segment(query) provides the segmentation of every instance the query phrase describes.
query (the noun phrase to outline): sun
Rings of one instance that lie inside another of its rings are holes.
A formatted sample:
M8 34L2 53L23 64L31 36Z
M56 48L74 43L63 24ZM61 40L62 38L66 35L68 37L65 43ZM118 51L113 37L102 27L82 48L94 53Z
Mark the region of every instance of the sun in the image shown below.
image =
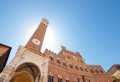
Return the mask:
M53 50L55 48L55 44L57 37L57 35L54 29L53 30L53 25L48 25L44 39L42 47L42 51L41 49L42 53L46 48L49 49Z

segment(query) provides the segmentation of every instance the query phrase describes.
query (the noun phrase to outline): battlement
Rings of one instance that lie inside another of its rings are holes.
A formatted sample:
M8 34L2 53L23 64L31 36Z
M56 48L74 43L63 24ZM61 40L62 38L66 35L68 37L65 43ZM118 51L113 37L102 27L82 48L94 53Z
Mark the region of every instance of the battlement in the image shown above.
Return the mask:
M103 67L100 65L86 65L89 67Z
M50 50L46 49L45 50L43 53L46 54L58 56L56 55L59 55Z
M79 52L73 52L67 49L65 48L67 47L61 46L62 49L61 52L65 52L69 54L76 55L74 56L82 57Z
M43 17L42 22L47 25L49 24L49 21L45 18L44 19Z

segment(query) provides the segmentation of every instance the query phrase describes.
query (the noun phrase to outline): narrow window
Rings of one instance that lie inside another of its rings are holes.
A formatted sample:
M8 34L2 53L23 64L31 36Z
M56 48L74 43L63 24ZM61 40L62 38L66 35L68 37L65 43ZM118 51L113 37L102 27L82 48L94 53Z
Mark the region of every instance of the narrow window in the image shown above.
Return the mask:
M62 78L58 78L58 82L62 82Z
M78 82L80 82L80 78L78 78Z
M48 82L53 82L53 76L50 76L49 74L48 78Z

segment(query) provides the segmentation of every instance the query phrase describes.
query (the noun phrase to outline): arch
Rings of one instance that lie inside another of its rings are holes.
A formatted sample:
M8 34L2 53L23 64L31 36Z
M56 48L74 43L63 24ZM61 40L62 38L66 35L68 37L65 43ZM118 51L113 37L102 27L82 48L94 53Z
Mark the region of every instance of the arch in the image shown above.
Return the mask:
M77 82L77 79L74 78L74 82Z
M26 82L34 82L32 75L27 72L21 71L23 72L19 72L15 73L14 77L9 81L11 82L20 82L18 81Z
M58 78L62 78L62 76L60 75L58 75Z
M52 72L49 73L50 76L54 76Z
M69 80L68 76L67 78L66 76L66 80Z
M24 62L26 63L23 63L17 66L15 70L15 73L12 77L10 82L17 82L17 79L20 79L22 82L23 80L24 82L24 78L25 80L26 81L30 82L28 80L30 80L32 77L33 79L33 81L34 82L35 81L40 79L41 73L38 67L38 66L33 63L28 62ZM20 76L25 76L23 77L21 78L17 77ZM28 79L25 79L24 77L26 77ZM32 82L32 81L30 81L31 82Z

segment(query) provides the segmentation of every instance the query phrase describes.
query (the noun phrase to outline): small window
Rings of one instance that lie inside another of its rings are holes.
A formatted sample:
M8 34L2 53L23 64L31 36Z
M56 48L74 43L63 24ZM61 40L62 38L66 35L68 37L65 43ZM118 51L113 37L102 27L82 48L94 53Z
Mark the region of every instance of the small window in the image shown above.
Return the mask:
M75 65L75 69L78 70L79 70L77 65L76 67Z
M62 78L58 78L58 82L62 82Z
M50 76L49 74L48 78L48 82L53 82L53 76Z
M82 67L79 68L81 69L79 70L84 71Z
M57 63L60 64L61 63L60 60L57 60Z
M72 68L73 68L73 65L69 64L69 67Z

